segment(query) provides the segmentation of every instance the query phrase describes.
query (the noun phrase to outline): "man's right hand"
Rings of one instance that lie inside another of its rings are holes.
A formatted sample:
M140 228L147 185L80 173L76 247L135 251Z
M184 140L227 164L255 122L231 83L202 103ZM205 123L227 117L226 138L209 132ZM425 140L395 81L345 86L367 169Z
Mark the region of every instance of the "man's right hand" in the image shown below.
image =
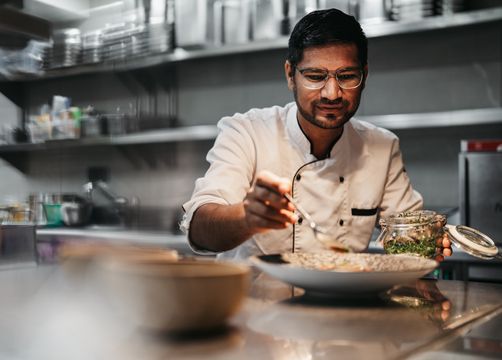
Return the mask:
M255 229L259 232L263 232L271 229L281 229L286 227L290 224L295 224L299 217L294 213L294 207L283 195L291 192L291 185L289 180L278 176L268 171L262 171L257 176L255 184L248 192L243 202L246 222L250 229Z
M227 205L209 203L203 205L195 212L191 222L189 236L191 242L199 248L214 251L226 251L234 248L256 234L275 229L282 229L297 222L298 218L294 211L293 205L283 196L291 191L290 181L267 171L263 171L258 174L256 182L247 194L243 202Z

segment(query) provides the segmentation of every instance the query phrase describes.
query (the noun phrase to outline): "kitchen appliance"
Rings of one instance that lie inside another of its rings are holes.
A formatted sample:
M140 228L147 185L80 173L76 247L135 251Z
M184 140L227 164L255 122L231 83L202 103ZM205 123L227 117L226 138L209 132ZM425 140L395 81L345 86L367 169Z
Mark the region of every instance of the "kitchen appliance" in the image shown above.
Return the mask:
M497 246L502 247L502 139L494 140L461 140L461 151L459 155L459 172L460 206L461 223L474 228L478 229L488 235L493 239Z
M36 262L35 240L36 238L35 231L35 224L2 224L0 227L0 265L22 262Z
M63 222L66 226L79 226L86 225L89 221L91 216L92 208L92 203L86 199L80 196L76 195L64 195L62 204L60 209Z

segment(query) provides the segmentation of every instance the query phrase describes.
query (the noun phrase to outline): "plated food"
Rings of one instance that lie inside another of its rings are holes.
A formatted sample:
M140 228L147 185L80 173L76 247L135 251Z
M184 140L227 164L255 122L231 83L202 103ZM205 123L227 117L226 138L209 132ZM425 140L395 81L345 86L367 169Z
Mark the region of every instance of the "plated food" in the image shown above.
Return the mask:
M382 291L389 289L395 285L408 283L427 274L436 268L438 263L433 260L415 256L378 254L322 252L324 253L289 253L257 256L251 259L252 264L268 274L291 285L305 289L308 294L315 294L328 295L334 297L346 297L375 295Z
M331 252L324 252L320 253L287 253L280 255L283 260L293 265L315 270L327 271L350 272L382 272L411 271L420 270L424 268L430 268L431 262L424 262L420 259L415 261L408 256L391 256L380 254L369 254L365 253L355 254L351 254Z

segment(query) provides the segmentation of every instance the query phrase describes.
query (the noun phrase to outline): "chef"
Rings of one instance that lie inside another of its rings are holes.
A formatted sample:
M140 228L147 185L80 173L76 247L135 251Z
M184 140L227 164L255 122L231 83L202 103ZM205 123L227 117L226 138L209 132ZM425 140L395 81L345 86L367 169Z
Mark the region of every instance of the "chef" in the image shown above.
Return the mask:
M413 189L405 169L397 137L390 131L353 118L358 108L368 74L367 51L367 39L359 23L352 17L336 9L313 11L300 20L291 33L284 69L288 87L292 91L294 102L281 106L250 110L245 113L222 118L218 124L219 134L207 157L210 166L204 177L197 180L191 199L183 205L185 213L181 227L187 234L191 247L197 252L216 252L222 258L243 259L249 256L274 253L312 251L325 251L326 247L317 240L307 222L297 214L295 207L283 195L289 193L331 237L358 253L367 249L378 219L393 213L420 209L424 205L421 195ZM451 254L450 242L446 240L439 242L439 260Z

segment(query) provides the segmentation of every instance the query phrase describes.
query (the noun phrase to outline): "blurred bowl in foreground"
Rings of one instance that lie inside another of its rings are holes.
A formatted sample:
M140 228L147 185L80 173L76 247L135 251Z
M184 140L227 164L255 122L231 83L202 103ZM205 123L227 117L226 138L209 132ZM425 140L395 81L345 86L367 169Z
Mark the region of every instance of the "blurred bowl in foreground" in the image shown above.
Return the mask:
M108 293L112 306L117 309L118 313L134 325L152 330L173 331L177 332L210 330L221 326L240 309L249 287L249 267L242 265L211 260L197 260L161 261L153 259L149 261L144 257L140 258L113 257L104 263Z
M89 267L95 263L110 259L121 259L124 261L147 262L170 262L178 260L179 256L176 250L151 246L127 245L120 244L106 243L99 241L67 241L60 246L58 250L58 257L64 269L70 272L83 272L87 271Z

